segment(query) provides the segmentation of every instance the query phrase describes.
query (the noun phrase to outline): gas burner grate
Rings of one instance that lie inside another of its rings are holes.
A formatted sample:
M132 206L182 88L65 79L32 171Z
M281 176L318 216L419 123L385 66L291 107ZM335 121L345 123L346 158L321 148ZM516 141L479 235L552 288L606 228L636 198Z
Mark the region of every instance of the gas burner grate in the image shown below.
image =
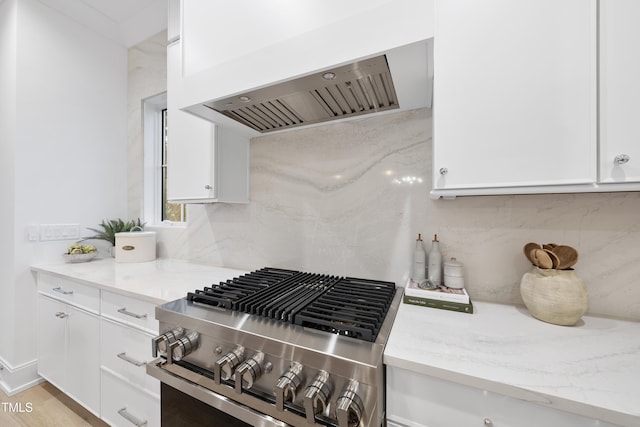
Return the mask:
M352 278L345 278L337 282L334 287L309 305L296 316L295 323L304 326L374 342L395 294L396 290L394 283Z
M188 293L187 298L190 301L203 303L208 305L232 309L237 302L239 300L283 281L299 273L295 271L271 268L264 268L225 282Z
M332 276L272 268L264 268L225 282L188 293L187 298L190 301L247 313L367 341L374 342L383 323L396 291L395 284L390 282Z

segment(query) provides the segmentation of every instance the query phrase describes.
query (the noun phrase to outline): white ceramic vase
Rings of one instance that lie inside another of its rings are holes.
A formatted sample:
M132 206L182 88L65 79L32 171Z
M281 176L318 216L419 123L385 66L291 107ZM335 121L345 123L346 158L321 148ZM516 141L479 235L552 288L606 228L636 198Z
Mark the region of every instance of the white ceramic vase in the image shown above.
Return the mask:
M588 309L589 298L587 289L583 281L578 277L573 269L566 270L544 269L534 267L523 275L520 286L521 296L529 312L537 319L553 324L569 326L575 326Z

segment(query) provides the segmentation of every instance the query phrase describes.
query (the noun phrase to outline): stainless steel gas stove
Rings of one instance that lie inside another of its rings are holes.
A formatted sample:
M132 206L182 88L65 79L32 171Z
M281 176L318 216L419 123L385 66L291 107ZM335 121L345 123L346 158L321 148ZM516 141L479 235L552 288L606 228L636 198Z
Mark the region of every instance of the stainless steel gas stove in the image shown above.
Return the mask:
M273 268L265 268L188 294L185 298L155 308L162 334L153 339L152 348L157 359L147 365L147 372L162 381L162 424L173 424L167 419L184 420L187 414L176 415L179 406L168 401L175 391L189 399L197 399L199 407L188 413L211 409L238 421L238 425L293 426L319 425L336 426L381 426L385 419L385 410L383 352L401 297L394 283L307 273ZM210 426L216 418L212 415L206 418Z

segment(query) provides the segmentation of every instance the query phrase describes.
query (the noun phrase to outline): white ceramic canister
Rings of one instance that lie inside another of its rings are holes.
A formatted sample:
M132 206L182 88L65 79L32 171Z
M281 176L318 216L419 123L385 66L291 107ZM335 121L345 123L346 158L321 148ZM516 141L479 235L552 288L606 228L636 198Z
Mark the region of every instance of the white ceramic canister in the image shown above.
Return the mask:
M149 231L122 232L114 234L116 238L115 251L115 262L130 263L152 261L156 259L156 232Z
M455 289L460 289L464 288L464 274L463 265L454 258L451 258L450 261L444 262L444 282L445 286Z

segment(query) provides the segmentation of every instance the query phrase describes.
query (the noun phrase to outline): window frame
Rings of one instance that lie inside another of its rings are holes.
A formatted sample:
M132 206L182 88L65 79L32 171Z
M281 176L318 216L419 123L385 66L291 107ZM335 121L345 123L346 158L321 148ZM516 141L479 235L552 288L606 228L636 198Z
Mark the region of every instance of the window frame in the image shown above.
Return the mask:
M170 226L177 225L186 225L186 221L182 222L162 219L164 202L163 197L163 169L167 166L162 164L165 139L165 134L163 115L163 111L167 109L167 94L164 92L142 100L143 120L143 203L142 216L146 224L151 226L166 225ZM185 210L183 206L183 215Z

